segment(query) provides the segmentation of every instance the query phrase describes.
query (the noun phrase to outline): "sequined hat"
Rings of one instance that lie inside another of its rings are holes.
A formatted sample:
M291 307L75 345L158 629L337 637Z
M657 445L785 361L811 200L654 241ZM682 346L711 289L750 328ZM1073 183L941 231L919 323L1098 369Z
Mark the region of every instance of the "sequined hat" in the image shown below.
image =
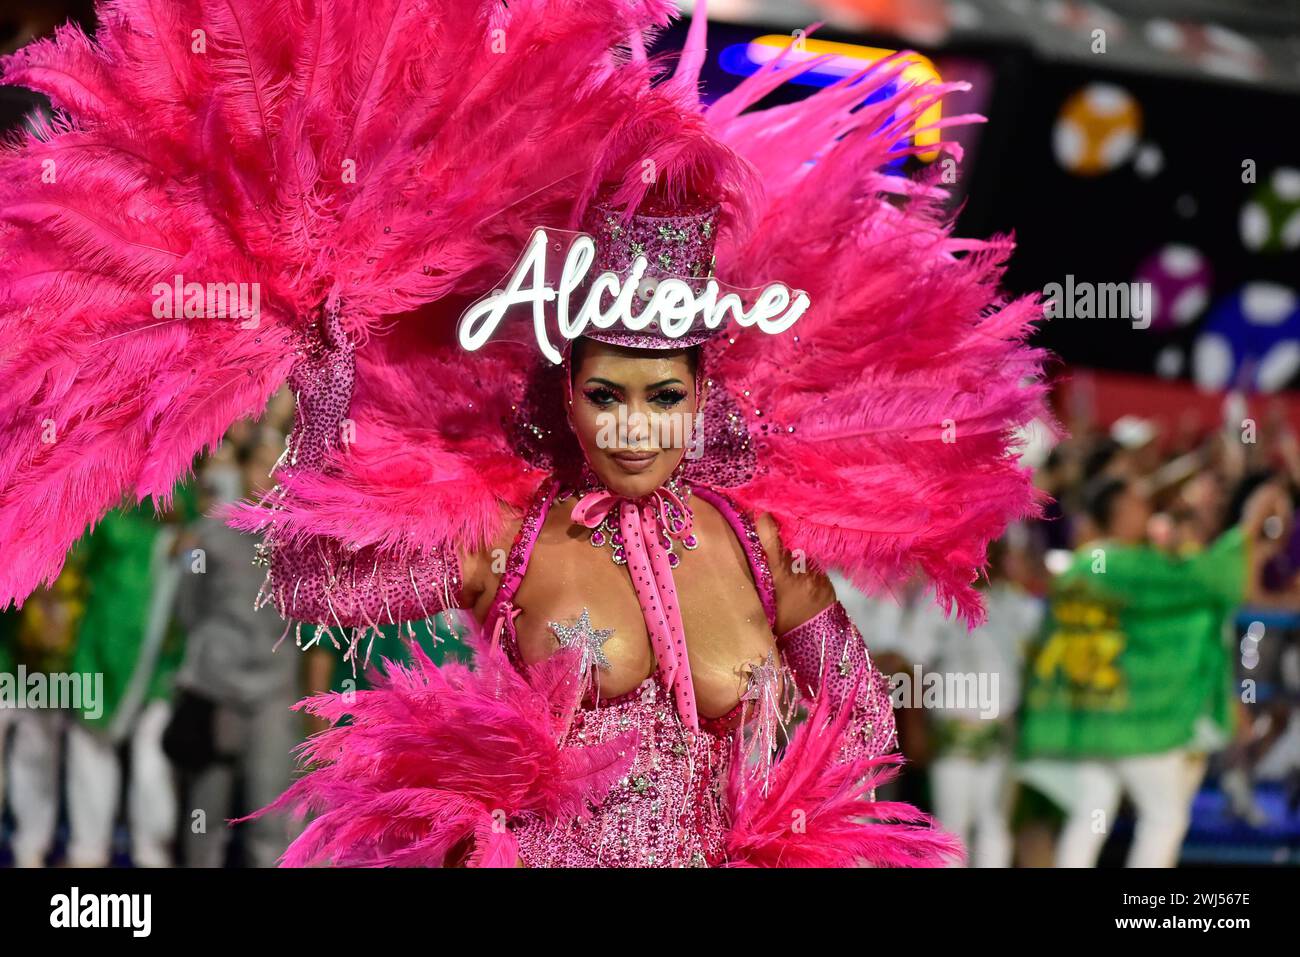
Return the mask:
M636 296L644 303L652 297L657 281L664 278L684 279L698 293L712 274L720 207L716 205L671 206L650 200L629 218L625 211L603 203L595 203L589 208L583 230L595 238L596 250L593 273L611 271L623 276L628 275L637 256L645 256L648 264ZM618 327L603 329L589 327L582 333L585 338L621 346L650 349L680 349L701 344L719 331L698 323L682 336L672 338L662 332L654 320L646 329L633 331Z

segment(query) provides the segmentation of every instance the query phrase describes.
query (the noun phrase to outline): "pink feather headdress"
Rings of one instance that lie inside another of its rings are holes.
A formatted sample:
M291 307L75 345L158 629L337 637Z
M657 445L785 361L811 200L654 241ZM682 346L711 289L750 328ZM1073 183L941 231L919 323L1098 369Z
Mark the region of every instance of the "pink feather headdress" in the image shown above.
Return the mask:
M693 477L725 489L742 507L774 516L786 547L876 590L923 568L940 599L979 619L972 580L1005 523L1036 508L1032 483L1013 455L1014 430L1042 412L1041 354L1023 344L1040 309L1031 299L1008 300L997 289L1010 241L956 241L937 179L879 173L888 160L919 150L908 139L922 112L955 85L904 83L899 60L888 60L793 104L756 110L759 99L809 66L777 59L705 109L697 93L705 20L698 16L673 76L627 41L668 22L664 0L417 0L248 2L108 0L94 42L72 27L5 60L2 78L47 92L60 112L0 153L0 371L6 382L0 417L0 601L19 600L57 573L68 545L124 496L161 498L236 417L255 414L285 380L326 382L323 423L351 422L352 441L304 442L303 416L275 496L237 512L234 523L265 533L272 548L296 545L413 568L435 551L482 548L525 506L548 471L574 461L555 376L528 345L504 341L469 355L454 346L455 317L506 272L535 225L577 229L597 197L633 217L651 197L670 204L705 195L719 206L716 275L740 288L783 277L809 291L813 305L790 336L735 330L702 345L710 389L705 455ZM185 284L257 284L259 316L157 317L154 290L180 276ZM292 617L292 587L270 595ZM638 175L648 161L658 173L652 186ZM346 613L339 624L373 623Z
M735 288L754 288L777 276L809 290L814 305L785 336L737 328L702 343L702 364L709 386L704 456L686 465L686 477L721 488L744 508L774 516L786 546L821 568L839 568L864 589L879 592L922 569L939 599L977 623L983 614L974 582L988 546L1011 519L1035 512L1038 496L1015 454L1015 430L1044 412L1040 353L1024 343L1041 311L1032 298L1007 299L997 289L1011 242L955 240L937 173L910 179L880 172L892 159L922 150L911 139L928 107L960 84L905 84L901 57L891 58L794 104L763 110L749 109L771 90L809 66L776 60L705 109L695 88L704 32L699 18L674 76L644 91L637 112L644 120L630 156L650 156L666 180L652 189L633 176L614 191L593 184L583 193L624 212L619 226L697 207L701 196L718 200L715 274ZM353 448L332 458L329 473L305 475L275 507L246 510L239 523L299 545L323 533L366 556L363 572L375 553L412 561L439 544L477 550L496 540L508 516L523 512L546 473L576 468L582 457L563 418L564 372L549 367L526 342L502 340L467 356L448 347L444 333L463 301L437 302L358 360L358 382L351 408L359 439ZM937 121L940 128L978 118L961 116ZM351 517L364 508L369 520L360 528ZM443 386L435 395L422 388L431 379ZM405 448L400 464L386 449ZM956 143L939 146L960 157Z

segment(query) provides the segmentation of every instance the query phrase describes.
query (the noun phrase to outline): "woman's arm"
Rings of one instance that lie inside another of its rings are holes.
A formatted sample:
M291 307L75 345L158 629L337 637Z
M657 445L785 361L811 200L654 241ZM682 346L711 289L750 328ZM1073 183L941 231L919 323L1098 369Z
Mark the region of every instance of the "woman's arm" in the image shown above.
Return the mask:
M265 547L270 566L266 586L269 597L283 618L331 627L376 627L382 624L429 618L442 611L464 605L461 559L452 548L435 548L406 556L371 546L353 551L326 537L312 537L300 542L276 543Z
M842 707L852 708L840 754L841 761L887 753L894 748L895 726L887 679L871 664L865 641L837 599L828 577L806 565L799 555L787 552L781 544L777 528L769 516L762 515L755 524L771 566L777 609L776 620L777 648L793 673L802 694L813 699L827 694L836 713Z
M520 526L518 515L503 515L503 529L496 543L473 552L441 546L408 555L372 546L353 551L324 536L286 542L271 542L262 547L270 565L265 589L283 619L337 627L361 627L425 619L451 609L470 609L480 623L489 606L504 566L506 547Z

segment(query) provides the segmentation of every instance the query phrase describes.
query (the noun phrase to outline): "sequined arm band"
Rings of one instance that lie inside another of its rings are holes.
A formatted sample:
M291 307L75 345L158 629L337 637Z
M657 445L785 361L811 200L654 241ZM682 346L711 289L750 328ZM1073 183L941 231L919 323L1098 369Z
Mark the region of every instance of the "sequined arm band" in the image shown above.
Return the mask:
M839 602L835 602L807 621L781 636L777 644L787 666L794 672L802 694L813 698L822 693L829 694L837 710L858 689L850 705L853 711L846 730L846 740L841 753L841 761L863 756L873 757L893 751L895 744L895 724L887 678L871 665L864 640Z
M301 544L274 543L264 546L263 555L270 567L258 604L273 603L284 619L343 628L377 628L381 625L428 619L440 612L463 606L461 569L454 549L440 548L402 558L372 547L348 551L332 540L318 537Z
M461 570L454 549L436 548L403 555L373 546L351 550L327 535L281 535L273 519L267 523L265 540L259 547L259 560L270 568L258 600L259 607L272 602L285 620L353 630L354 646L358 632L377 631L380 625L427 620L439 612L462 606ZM355 379L355 346L344 329L342 301L333 295L321 305L320 314L305 333L290 381L296 399L294 428L282 463L277 463L277 474L288 486L279 485L267 500L273 513L282 499L292 499L293 478L300 473L329 473L332 455L337 455L344 444Z

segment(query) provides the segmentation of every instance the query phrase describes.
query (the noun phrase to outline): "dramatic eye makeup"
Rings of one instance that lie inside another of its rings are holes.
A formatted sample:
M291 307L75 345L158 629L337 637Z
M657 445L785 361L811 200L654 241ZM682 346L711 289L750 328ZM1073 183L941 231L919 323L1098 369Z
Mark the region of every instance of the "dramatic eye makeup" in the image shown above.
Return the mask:
M585 386L582 393L592 405L603 408L613 405L619 401L619 395L613 389L603 385Z
M661 409L671 409L686 399L688 394L680 379L671 378L656 382L646 386L646 396L649 403ZM625 389L619 384L594 377L588 379L582 390L583 395L595 407L606 408L624 401Z
M669 409L680 403L688 396L681 379L669 378L647 385L647 395L650 403L662 409Z
M650 395L650 402L663 408L671 408L676 405L685 400L687 394L684 389L676 388L667 388L656 391Z

